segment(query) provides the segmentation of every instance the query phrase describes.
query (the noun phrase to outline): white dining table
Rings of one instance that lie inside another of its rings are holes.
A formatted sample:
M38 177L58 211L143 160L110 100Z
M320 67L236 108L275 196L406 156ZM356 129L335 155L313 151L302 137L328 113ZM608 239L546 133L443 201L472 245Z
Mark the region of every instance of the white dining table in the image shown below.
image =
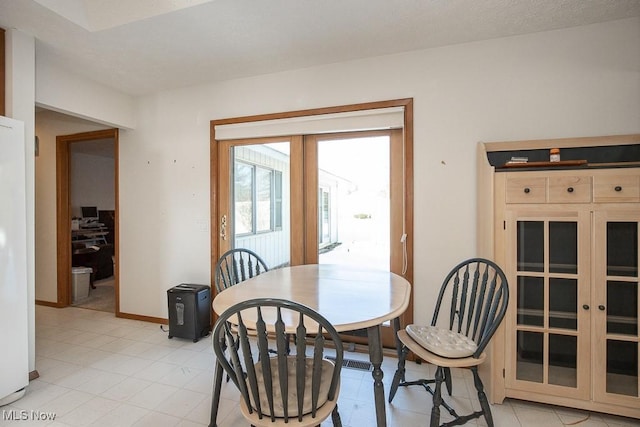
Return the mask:
M369 356L373 369L374 393L377 427L386 426L386 415L382 369L383 350L381 336L381 326L384 322L393 321L396 328L399 324L399 316L403 314L409 305L411 290L409 282L401 276L387 271L361 267L325 264L310 264L270 270L224 290L215 297L212 304L215 312L220 314L233 305L253 298L279 298L301 303L313 309L329 320L339 333L361 329L367 329ZM223 373L219 364L215 375L210 425L215 427Z

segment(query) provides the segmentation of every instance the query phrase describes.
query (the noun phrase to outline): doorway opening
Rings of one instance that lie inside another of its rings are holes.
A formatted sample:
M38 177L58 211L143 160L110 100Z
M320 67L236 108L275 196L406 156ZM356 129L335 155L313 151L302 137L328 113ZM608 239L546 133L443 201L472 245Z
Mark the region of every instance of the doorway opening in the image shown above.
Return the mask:
M60 136L56 137L57 213L57 276L58 307L71 305L119 314L118 246L118 129L107 130Z

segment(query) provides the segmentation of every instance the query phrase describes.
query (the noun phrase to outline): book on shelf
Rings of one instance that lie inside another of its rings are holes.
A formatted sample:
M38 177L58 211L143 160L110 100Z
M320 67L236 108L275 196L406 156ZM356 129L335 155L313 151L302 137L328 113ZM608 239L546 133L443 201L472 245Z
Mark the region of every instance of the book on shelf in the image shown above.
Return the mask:
M528 161L528 157L518 157L514 156L505 164L512 164L527 163Z

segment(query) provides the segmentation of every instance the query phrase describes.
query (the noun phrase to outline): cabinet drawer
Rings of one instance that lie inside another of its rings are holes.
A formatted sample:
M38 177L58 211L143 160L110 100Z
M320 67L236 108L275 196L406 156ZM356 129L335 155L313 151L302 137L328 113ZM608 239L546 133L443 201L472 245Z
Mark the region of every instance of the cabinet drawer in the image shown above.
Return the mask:
M549 201L551 203L589 203L591 200L591 176L555 176L553 177L549 177L548 185Z
M538 177L534 178L528 177L522 178L508 177L506 184L506 203L546 203L546 183L547 179L544 177Z
M640 201L640 176L626 175L621 175L617 176L594 176L594 202L636 202Z

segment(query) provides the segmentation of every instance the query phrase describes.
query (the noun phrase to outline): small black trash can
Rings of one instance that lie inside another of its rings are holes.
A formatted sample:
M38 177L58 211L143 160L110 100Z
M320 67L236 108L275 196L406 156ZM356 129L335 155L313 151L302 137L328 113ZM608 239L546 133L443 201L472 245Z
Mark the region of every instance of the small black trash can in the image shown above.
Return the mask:
M168 338L177 337L191 339L196 343L200 338L209 334L210 328L211 298L210 287L205 285L187 284L181 284L172 288L167 291L168 303L169 325L169 333Z

